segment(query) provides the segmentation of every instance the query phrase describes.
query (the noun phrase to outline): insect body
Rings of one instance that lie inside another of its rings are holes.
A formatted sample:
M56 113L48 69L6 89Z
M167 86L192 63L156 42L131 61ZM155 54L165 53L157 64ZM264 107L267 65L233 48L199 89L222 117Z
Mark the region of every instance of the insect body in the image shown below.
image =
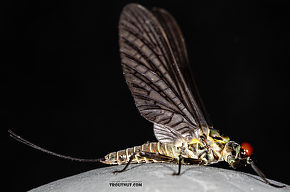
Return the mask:
M124 169L116 172L123 172L130 163L151 162L162 162L179 163L178 175L180 174L181 164L199 164L208 165L221 161L225 161L233 168L243 165L250 164L259 176L267 183L276 187L283 187L269 183L265 176L255 165L250 157L253 151L251 145L247 143L239 144L222 135L211 125L201 98L199 94L191 72L185 44L182 33L174 18L166 11L159 8L155 8L151 11L137 4L130 4L125 6L121 14L119 24L119 40L120 50L123 72L128 86L134 99L136 106L143 117L154 124L154 132L158 142L149 142L145 144L116 152L109 153L100 162L110 164L126 164Z
M107 164L126 164L124 169L116 172L123 172L130 163L157 162L161 162L178 163L179 167L177 174L179 176L182 164L193 164L208 165L221 161L225 161L233 168L244 165L250 164L255 171L266 183L276 187L285 187L272 184L267 180L265 176L255 165L250 157L254 149L247 143L239 144L222 135L214 128L210 122L194 81L190 68L186 48L181 30L172 16L166 11L155 7L151 12L137 4L130 4L125 6L120 16L119 29L119 38L120 50L123 72L128 86L134 99L136 107L144 118L153 123L154 133L159 142L149 142L142 145L110 153L103 158L99 159L84 159L76 158L55 153L42 148L20 137L11 131L8 131L12 137L21 142L34 148L59 157L84 162L101 162Z
M182 164L192 164L190 163L206 164L204 165L215 163L219 161L223 161L226 154L227 156L227 151L223 152L223 149L226 149L225 146L228 142L228 138L227 137L220 140L213 139L210 135L209 137L212 142L210 146L206 146L201 143L195 139L190 143L183 142L185 143L180 142L179 145L176 144L156 142L149 142L142 145L115 152L110 153L100 162L108 164L127 164L132 156L131 163L166 162L172 162L178 163L180 156L188 161L181 161ZM212 131L216 133L216 129ZM192 161L188 160L192 158Z
M222 161L227 161L234 169L241 161L246 162L249 157L240 146L235 141L230 141L228 137L221 136L217 130L213 129L206 116L207 115L192 76L188 59L186 48L181 30L174 19L167 11L157 8L153 9L151 12L139 5L135 4L129 4L123 10L120 17L119 28L119 38L120 50L123 72L128 86L133 96L136 105L141 115L154 124L154 132L156 137L159 142L155 143L147 143L139 146L108 154L101 162L108 164L121 164L145 162L175 162L180 164L202 164L206 165Z

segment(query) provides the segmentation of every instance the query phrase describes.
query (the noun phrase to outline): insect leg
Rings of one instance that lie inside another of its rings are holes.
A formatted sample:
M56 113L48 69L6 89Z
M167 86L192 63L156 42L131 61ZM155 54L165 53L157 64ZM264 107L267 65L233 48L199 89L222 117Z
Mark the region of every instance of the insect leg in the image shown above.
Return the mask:
M145 157L145 158L153 160L153 162L173 162L174 160L174 158L158 153L148 152L141 151L139 154L140 157Z
M249 163L253 169L264 181L266 183L274 187L279 188L283 188L287 186L285 185L277 185L269 182L266 178L266 177L262 172L254 163L251 159Z
M129 165L135 157L136 155L136 153L133 153L130 157L130 158L125 167L121 170L114 171L113 173L120 173L126 170Z
M114 171L113 173L119 173L125 171L136 156L139 157L145 157L146 159L153 160L153 162L173 162L174 160L174 158L164 155L163 155L159 153L154 153L150 152L140 151L141 152L136 152L131 155L129 160L124 168L121 170Z
M195 165L200 165L204 163L202 159L198 159L188 158L183 158L183 160L184 164Z
M173 175L180 175L181 169L182 159L183 159L181 155L179 155L178 166L178 172L176 173L171 174Z

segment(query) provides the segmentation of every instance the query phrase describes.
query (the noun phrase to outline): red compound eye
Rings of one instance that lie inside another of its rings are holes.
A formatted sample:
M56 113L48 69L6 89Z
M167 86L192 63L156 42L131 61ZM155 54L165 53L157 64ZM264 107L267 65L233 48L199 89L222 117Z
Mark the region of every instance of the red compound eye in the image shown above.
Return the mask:
M251 156L253 152L253 148L252 145L246 142L245 142L241 144L241 148L244 150L245 154L247 157Z

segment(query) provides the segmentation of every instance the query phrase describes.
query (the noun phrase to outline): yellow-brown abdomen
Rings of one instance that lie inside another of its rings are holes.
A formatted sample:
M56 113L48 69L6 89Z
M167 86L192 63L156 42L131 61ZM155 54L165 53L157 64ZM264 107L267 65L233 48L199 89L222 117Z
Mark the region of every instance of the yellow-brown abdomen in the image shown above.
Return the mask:
M148 152L154 154L159 154L164 155L170 157L174 159L178 157L179 153L177 147L171 145L158 142L149 142L140 146L136 146L131 148L129 148L115 152L110 153L105 156L104 160L100 161L103 163L108 164L119 164L119 165L128 163L129 160L131 156L135 154L134 158L132 159L132 163L140 163L147 162L145 163L152 162L162 162L162 161L143 156L138 155L138 153L143 152Z

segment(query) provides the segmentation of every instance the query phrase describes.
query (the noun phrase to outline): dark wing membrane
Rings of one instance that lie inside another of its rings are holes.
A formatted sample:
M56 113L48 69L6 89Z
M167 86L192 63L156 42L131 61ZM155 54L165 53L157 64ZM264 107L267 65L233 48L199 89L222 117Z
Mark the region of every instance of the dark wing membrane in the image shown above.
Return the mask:
M201 129L204 125L199 118L202 116L190 92L185 83L177 64L166 35L160 24L154 15L143 7L136 4L129 4L123 10L120 17L119 30L119 36L120 50L123 70L126 81L133 96L137 107L143 117L154 123L154 127L158 127L158 130L162 129L162 135L155 131L155 135L160 142L172 142L174 139L167 139L172 136L172 132L177 133L188 140L199 137L201 133L206 133L207 129Z
M165 10L160 8L153 8L152 12L156 17L164 30L166 34L173 52L174 56L182 74L190 90L193 95L196 102L200 109L201 109L202 113L197 113L197 115L201 115L202 114L204 116L199 117L200 121L206 120L206 122L200 122L203 124L212 127L212 124L202 99L199 93L197 86L193 77L188 57L185 41L181 30L173 16ZM194 101L193 104L195 104Z

